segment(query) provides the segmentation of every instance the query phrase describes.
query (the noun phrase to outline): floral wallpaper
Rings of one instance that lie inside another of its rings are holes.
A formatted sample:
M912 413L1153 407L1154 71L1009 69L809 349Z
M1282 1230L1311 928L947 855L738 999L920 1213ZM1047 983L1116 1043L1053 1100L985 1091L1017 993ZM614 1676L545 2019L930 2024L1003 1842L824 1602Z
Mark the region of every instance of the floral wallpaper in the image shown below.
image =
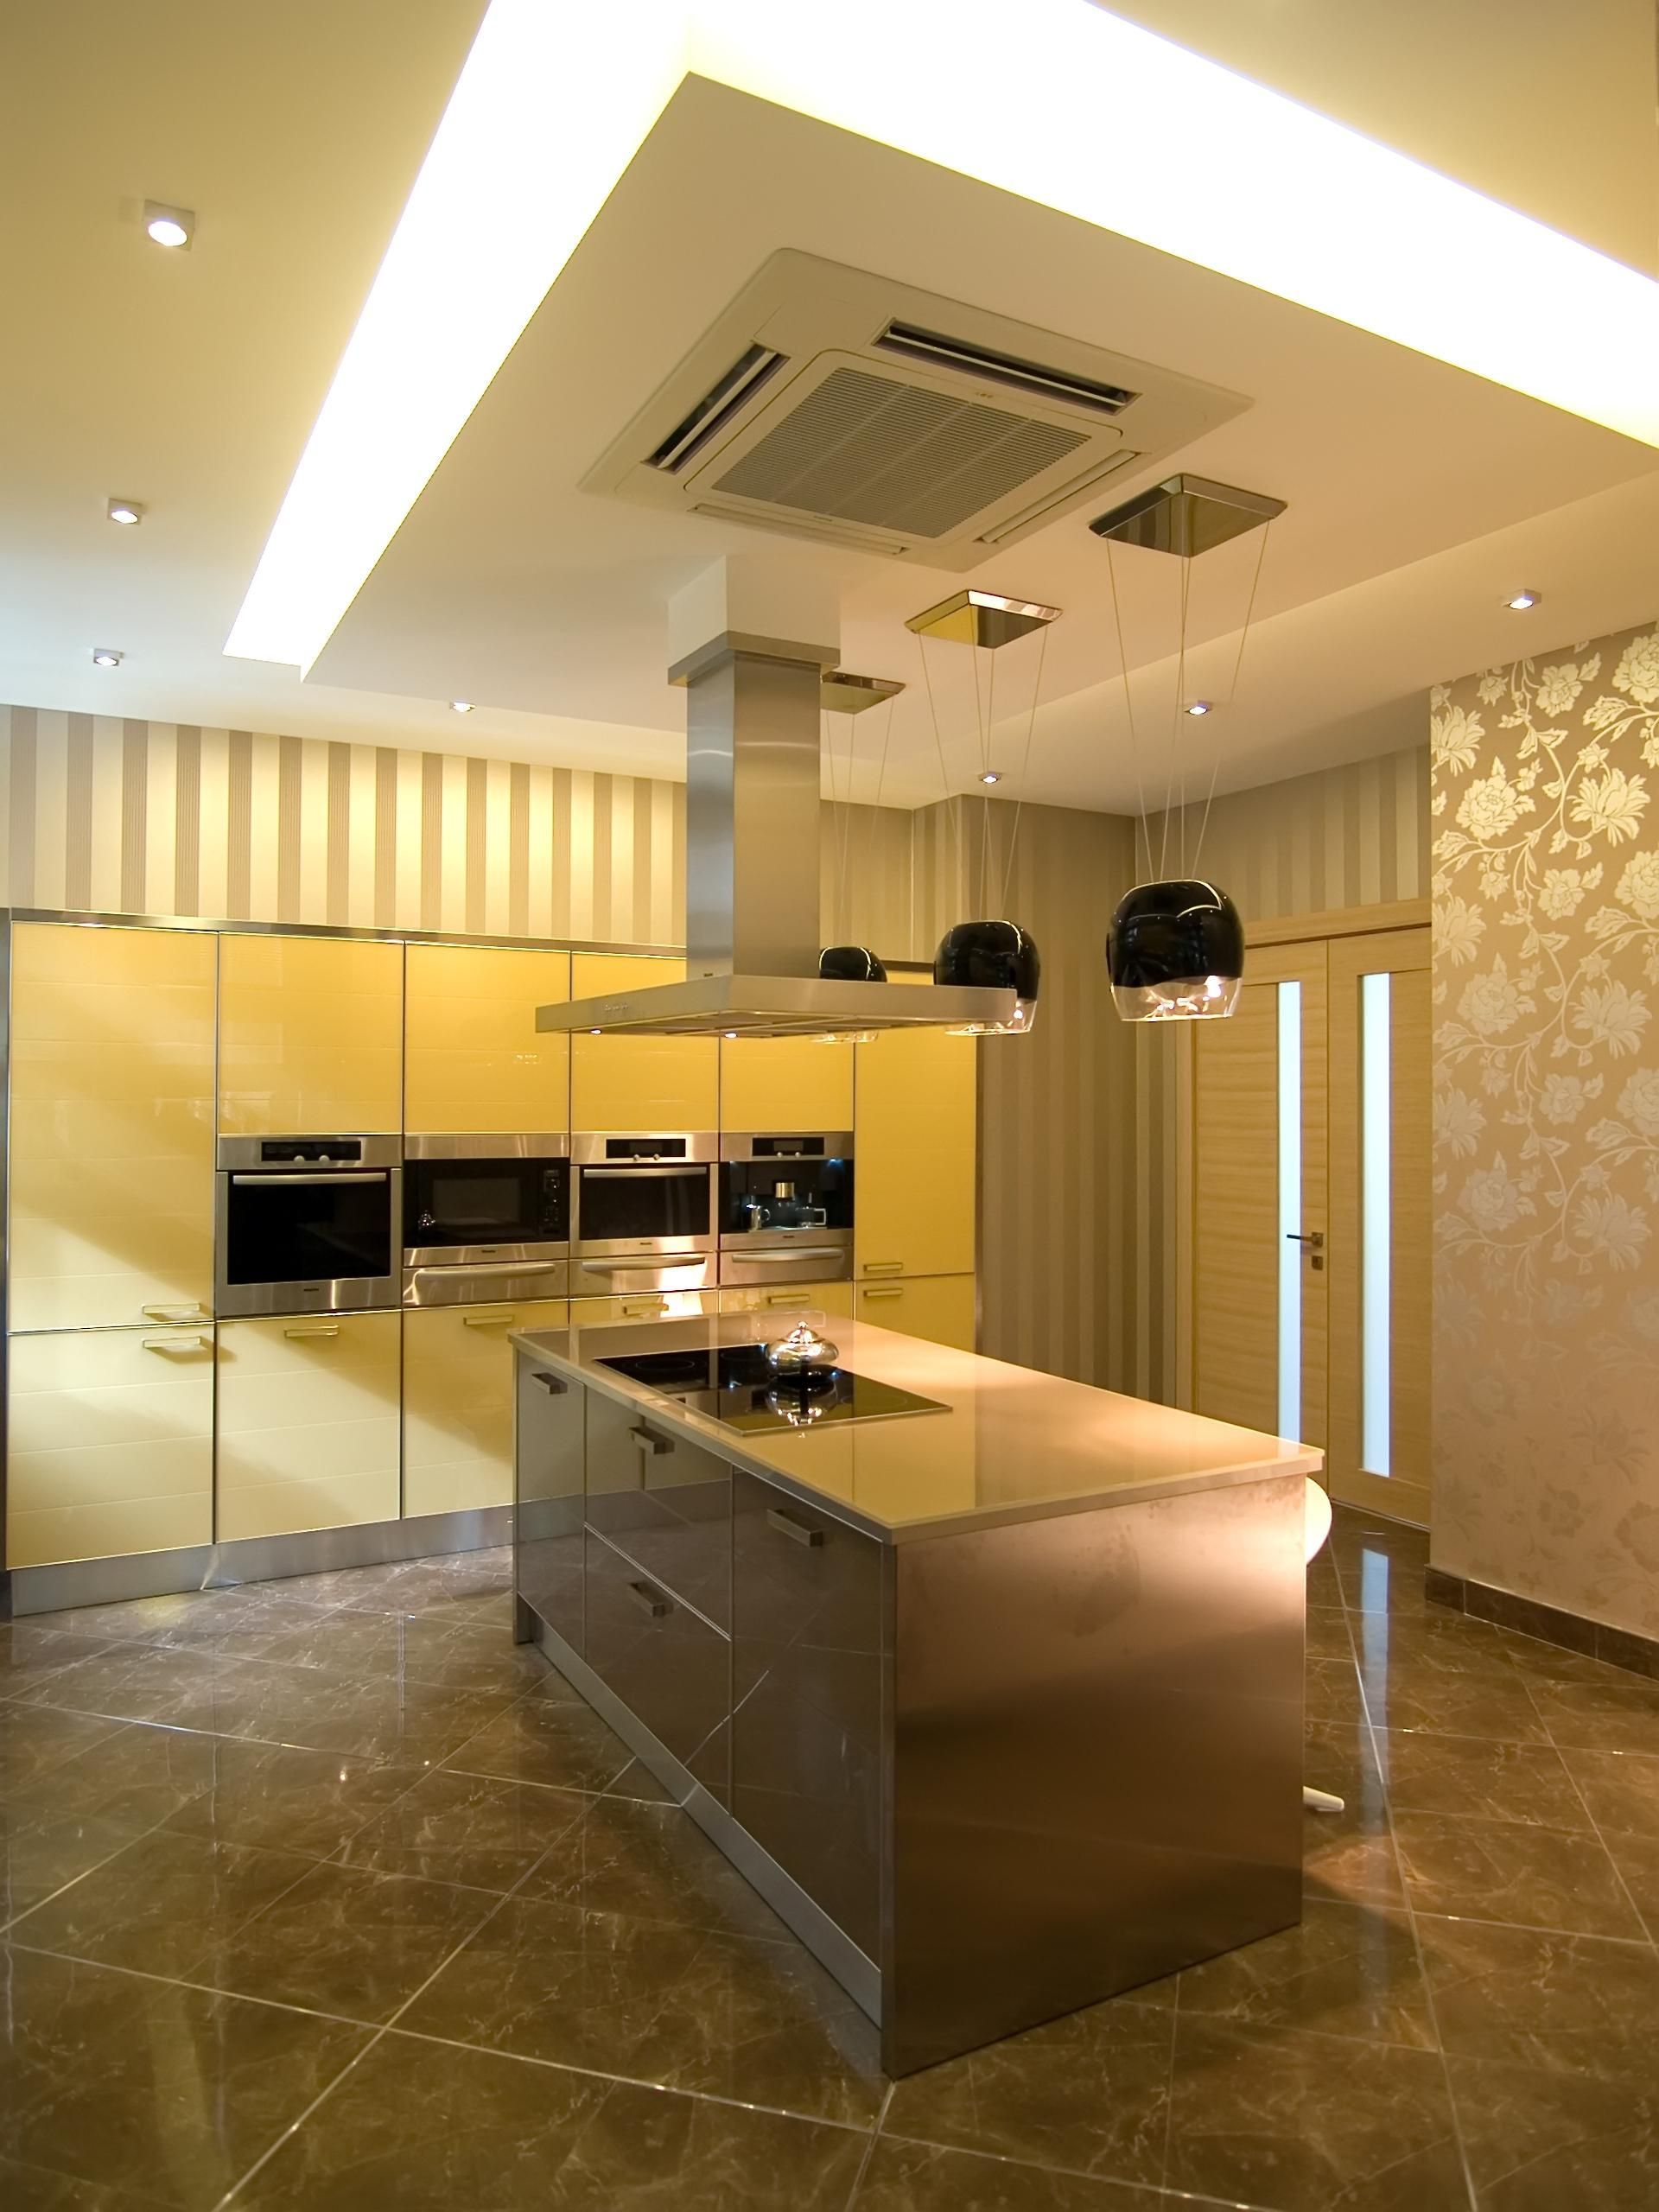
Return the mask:
M1659 1635L1659 626L1573 646L1434 689L1430 698L1435 1022L1434 1560L1440 1567L1648 1635Z

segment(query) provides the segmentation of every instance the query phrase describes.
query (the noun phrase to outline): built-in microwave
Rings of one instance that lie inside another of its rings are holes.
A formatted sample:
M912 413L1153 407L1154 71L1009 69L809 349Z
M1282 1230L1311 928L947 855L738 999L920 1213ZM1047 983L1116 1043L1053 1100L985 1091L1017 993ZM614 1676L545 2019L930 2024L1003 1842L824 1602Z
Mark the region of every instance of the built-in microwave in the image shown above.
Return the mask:
M569 1142L563 1133L413 1135L405 1140L404 1179L404 1301L406 1306L467 1303L486 1300L562 1297L566 1294L569 1244Z
M620 1294L632 1291L697 1289L715 1281L715 1176L719 1140L711 1132L658 1135L582 1135L571 1139L574 1190L570 1287L574 1294Z
M401 1211L401 1141L376 1134L219 1138L217 1153L215 1245L215 1310L223 1318L397 1306L401 1291L397 1255Z
M722 1285L747 1285L832 1281L851 1276L854 1218L854 1140L850 1131L810 1134L783 1133L723 1136L719 1178L719 1275Z

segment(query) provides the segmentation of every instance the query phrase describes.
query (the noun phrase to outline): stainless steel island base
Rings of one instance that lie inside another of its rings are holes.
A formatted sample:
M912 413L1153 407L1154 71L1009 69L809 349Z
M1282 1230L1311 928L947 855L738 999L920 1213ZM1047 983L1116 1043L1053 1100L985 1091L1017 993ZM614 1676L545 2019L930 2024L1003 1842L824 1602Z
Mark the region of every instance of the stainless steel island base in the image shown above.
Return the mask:
M1168 1419L1232 1440L1220 1465L1148 1471L1145 1407L865 1328L855 1348L949 1404L951 1363L1062 1392L1092 1421L1093 1491L1021 1504L991 1464L983 1408L974 1427L976 1502L899 1520L877 1498L880 1456L899 1454L913 1500L916 1449L949 1452L944 1416L774 1440L734 1434L591 1363L648 1332L636 1329L518 1338L519 1504L514 1559L520 1637L538 1646L880 2028L885 2067L906 2074L1293 1924L1300 1916L1304 1477L1312 1455L1258 1438L1255 1465L1238 1454L1243 1433L1171 1413ZM1104 1429L1114 1407L1135 1408L1135 1465L1110 1481ZM660 1325L649 1336L727 1332L730 1320Z

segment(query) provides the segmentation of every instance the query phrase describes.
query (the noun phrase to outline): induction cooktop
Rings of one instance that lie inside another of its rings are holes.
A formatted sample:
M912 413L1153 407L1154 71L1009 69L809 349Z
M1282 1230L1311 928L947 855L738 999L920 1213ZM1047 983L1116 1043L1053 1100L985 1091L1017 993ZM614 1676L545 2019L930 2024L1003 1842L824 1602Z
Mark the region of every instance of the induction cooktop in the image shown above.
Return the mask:
M690 1351L666 1351L603 1358L599 1363L741 1432L754 1433L835 1425L949 1410L944 1405L837 1366L811 1369L795 1375L778 1375L768 1366L762 1344L756 1343Z

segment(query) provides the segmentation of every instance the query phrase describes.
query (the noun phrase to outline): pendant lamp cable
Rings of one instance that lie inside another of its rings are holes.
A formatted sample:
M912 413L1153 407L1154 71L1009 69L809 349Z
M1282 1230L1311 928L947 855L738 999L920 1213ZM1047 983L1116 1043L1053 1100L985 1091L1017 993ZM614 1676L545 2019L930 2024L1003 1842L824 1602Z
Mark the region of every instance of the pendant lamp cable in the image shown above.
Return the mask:
M1246 645L1250 631L1268 537L1273 525L1271 519L1263 527L1258 544L1257 556L1237 648L1230 684L1224 704L1230 708L1236 696ZM1217 745L1212 758L1211 772L1193 862L1195 873L1200 861L1217 778L1220 748Z
M951 828L952 798L939 721L924 637L918 632L918 644L941 776L944 812L944 826L948 836ZM956 904L965 903L967 869L960 799L958 796L955 810Z
M896 694L888 698L886 703L883 734L874 797L870 807L870 817L867 843L867 868L872 882L876 879L878 857L876 845L880 817L880 811L888 760Z
M1191 556L1182 556L1179 613L1178 665L1171 720L1165 806L1161 827L1160 877L1166 875L1167 846L1171 812L1176 791L1176 772L1180 736L1179 722L1184 703L1185 662L1191 574ZM1182 862L1184 868L1184 821L1181 832ZM1181 789L1184 800L1184 764Z
M1130 742L1131 761L1136 784L1139 827L1146 845L1147 875L1152 874L1150 830L1147 810L1121 609L1121 600L1116 580L1114 546L1109 537L1105 542L1127 721Z
M1040 632L1035 672L1020 772L1020 782L1012 824L997 918L1008 918L1008 906L1022 810L1025 798L1036 715L1040 693L1049 626L1045 625ZM990 802L986 802L988 822Z

